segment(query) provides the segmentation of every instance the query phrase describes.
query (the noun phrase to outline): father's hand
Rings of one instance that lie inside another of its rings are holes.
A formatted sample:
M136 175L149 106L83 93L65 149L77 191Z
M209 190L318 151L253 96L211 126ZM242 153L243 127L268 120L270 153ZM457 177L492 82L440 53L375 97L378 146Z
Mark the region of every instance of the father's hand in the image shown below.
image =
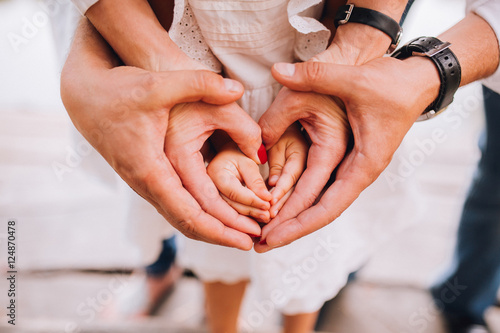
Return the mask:
M112 52L102 39L94 38L91 42L81 43L80 39L88 38L94 30L80 30L77 35L63 72L61 86L62 98L70 116L76 127L130 186L153 205L170 223L188 237L212 243L248 250L252 247L252 239L245 233L260 234L260 228L254 223L240 223L237 230L228 227L220 221L204 212L198 203L186 189L165 154L165 142L170 110L179 103L202 101L214 104L228 104L239 98L243 92L241 84L207 71L179 71L154 73L132 67L117 67L118 63ZM233 126L234 130L249 138L240 148L255 159L260 145L260 129L255 122L246 123L242 122ZM188 178L191 183L206 176L206 171L199 173L196 169ZM221 115L213 115L212 123L216 124Z
M273 75L278 81L291 89L302 91L311 91L339 97L344 103L354 139L354 146L339 166L334 183L328 188L317 204L295 216L281 214L263 229L263 237L267 244L255 246L257 251L264 252L271 248L285 245L328 224L337 218L358 197L360 193L374 181L386 167L407 132L421 113L436 97L440 82L437 72L431 61L415 57L402 61L392 58L379 58L360 66L337 65L318 62L310 62L298 64L276 64L273 68ZM307 198L313 193L320 193L322 189L318 182L315 188L297 186L292 196ZM275 139L276 133L272 122L261 122L263 135L266 141ZM277 122L295 122L296 115L283 112L276 116L282 117ZM312 136L321 128L322 120L318 119L307 131ZM331 151L324 150L323 154L332 154Z

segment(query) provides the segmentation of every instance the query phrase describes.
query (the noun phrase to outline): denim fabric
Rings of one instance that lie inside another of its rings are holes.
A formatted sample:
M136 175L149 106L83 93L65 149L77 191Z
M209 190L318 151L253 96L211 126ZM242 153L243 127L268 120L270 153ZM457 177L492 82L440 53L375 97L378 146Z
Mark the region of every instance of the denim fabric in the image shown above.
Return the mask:
M176 257L177 249L175 241L175 236L171 236L173 237L163 240L162 245L162 250L157 260L152 264L146 267L146 271L147 275L152 276L160 276L166 273L170 268L174 262Z
M450 315L455 318L468 321L472 324L484 324L484 313L486 309L496 303L497 290L500 286L500 95L483 86L486 121L486 128L480 140L480 146L482 155L462 212L453 262L449 272L443 280L439 281L431 290L437 305L441 307L445 315Z

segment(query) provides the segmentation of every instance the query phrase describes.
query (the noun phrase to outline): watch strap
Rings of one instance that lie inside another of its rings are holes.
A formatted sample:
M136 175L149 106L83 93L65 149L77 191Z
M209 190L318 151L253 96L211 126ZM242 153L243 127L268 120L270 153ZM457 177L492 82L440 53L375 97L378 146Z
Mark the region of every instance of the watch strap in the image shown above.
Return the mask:
M433 62L438 70L441 82L439 94L435 101L428 106L422 115L419 120L429 119L447 107L453 100L455 92L459 88L461 80L461 68L458 60L454 53L449 49L450 43L442 41L434 37L419 37L409 42L393 53L392 57L400 59L405 59L411 56L424 56L430 58Z
M336 27L350 22L368 25L381 31L388 35L391 39L391 45L388 50L388 54L395 50L402 36L402 29L398 23L390 17L380 12L370 9L361 7L357 7L353 4L341 6L337 12L334 19L334 23Z

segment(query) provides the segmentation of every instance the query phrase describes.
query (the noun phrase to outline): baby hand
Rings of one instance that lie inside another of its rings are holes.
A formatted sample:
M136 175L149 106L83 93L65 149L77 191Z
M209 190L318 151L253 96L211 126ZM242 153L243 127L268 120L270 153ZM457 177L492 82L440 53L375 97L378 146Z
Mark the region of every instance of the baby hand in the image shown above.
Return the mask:
M250 216L261 222L268 222L270 218L269 210L271 205L270 202L273 197L267 189L266 185L259 171L259 166L251 159L238 150L237 146L232 142L223 146L219 152L207 167L207 172L223 197L228 203L233 208L240 214Z
M295 185L305 168L308 150L308 145L302 133L300 132L299 125L295 123L287 129L275 145L271 147L268 152L269 164L270 169L268 182L269 186L274 187L271 191L272 195L270 213L271 218L275 217L292 192Z

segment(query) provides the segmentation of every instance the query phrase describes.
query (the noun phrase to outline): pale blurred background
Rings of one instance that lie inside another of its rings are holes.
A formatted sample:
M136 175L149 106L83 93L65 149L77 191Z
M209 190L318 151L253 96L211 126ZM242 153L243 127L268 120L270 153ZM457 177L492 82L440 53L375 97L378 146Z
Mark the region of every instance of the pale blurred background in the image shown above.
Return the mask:
M203 301L200 285L195 278L184 277L155 317L150 320L117 323L103 320L98 309L93 317L79 311L89 298L119 297L108 291L108 285L117 279L128 281L130 270L141 266L139 251L131 242L125 224L124 199L115 188L107 188L94 179L88 179L80 166L91 152L85 142L76 140L71 133L71 124L59 97L60 62L55 51L50 23L41 21L46 9L41 2L33 0L0 0L0 272L6 272L6 221L17 218L18 254L18 328L12 332L132 332L140 329L146 332L203 332ZM446 139L437 145L432 153L424 155L423 163L410 164L406 179L416 180L426 204L417 223L401 231L376 253L357 275L355 280L325 309L320 329L326 332L443 332L440 316L434 311L426 289L445 268L450 260L461 206L479 155L477 141L483 125L482 97L479 83L459 90L453 104L444 115L428 122L416 124L405 139L410 146L406 159L421 148L416 144L429 137L435 128L444 131ZM405 24L404 42L420 35L436 35L459 20L464 14L465 1L445 0L420 0L415 3ZM37 23L36 29L15 48L11 42L13 34L23 36L25 21ZM274 333L279 319L274 313L257 330ZM2 277L0 284L0 318L4 318L6 281ZM493 310L488 318L493 329L500 331L500 315ZM243 310L243 317L256 309L250 293ZM415 326L411 319L421 314L427 326ZM7 331L5 319L0 320L0 332Z

